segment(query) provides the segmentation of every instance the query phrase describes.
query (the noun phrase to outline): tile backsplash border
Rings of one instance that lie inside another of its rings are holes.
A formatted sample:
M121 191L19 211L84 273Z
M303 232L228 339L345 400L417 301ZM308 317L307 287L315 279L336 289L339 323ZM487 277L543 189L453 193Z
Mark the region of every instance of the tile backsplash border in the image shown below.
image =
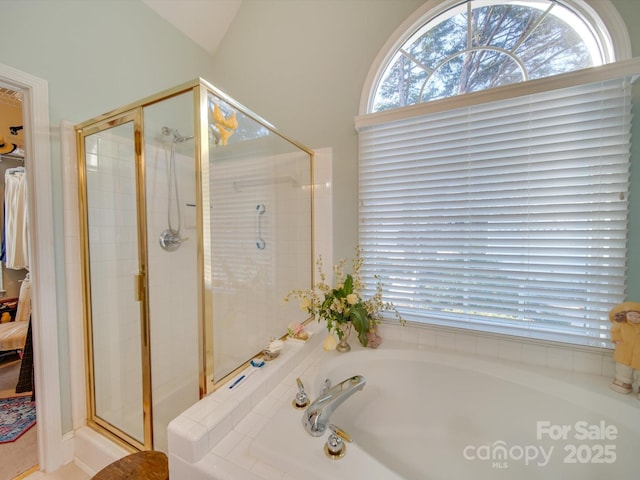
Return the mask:
M455 352L535 366L553 368L566 371L613 377L615 373L615 365L612 349L582 346L496 334L462 330L453 328L407 322L403 327L394 321L383 321L379 328L381 334L385 340L403 343L404 348L430 349Z

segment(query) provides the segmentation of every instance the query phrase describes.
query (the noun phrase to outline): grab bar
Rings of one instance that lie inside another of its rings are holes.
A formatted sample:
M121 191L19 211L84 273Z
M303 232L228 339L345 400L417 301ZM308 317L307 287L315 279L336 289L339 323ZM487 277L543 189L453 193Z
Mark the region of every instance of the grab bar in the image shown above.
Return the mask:
M266 241L262 238L261 229L261 216L265 213L266 209L265 204L258 204L256 207L257 216L256 217L256 246L259 250L263 250L266 246Z

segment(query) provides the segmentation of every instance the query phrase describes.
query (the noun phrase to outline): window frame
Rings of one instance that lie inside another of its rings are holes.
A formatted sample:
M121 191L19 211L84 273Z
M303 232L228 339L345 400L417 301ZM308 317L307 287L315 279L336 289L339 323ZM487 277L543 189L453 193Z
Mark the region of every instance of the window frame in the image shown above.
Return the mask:
M428 0L402 23L391 35L383 46L373 62L364 83L361 95L359 110L359 115L364 115L372 112L377 86L381 80L387 66L400 47L418 30L425 24L436 16L458 4L464 3L464 0ZM626 24L610 0L558 0L559 3L574 11L593 27L603 47L603 59L605 64L632 59L631 45Z
M378 112L371 114L378 84L382 78L388 63L398 50L419 28L441 12L456 4L463 3L458 0L449 0L441 1L429 0L401 25L387 42L373 64L362 92L360 114L355 120L356 130L370 126L402 119L496 101L515 96L526 95L553 90L577 83L589 83L601 81L614 77L637 77L640 73L640 59L632 59L626 26L615 8L608 0L601 1L559 0L563 5L576 11L586 19L600 35L606 48L602 53L606 64L602 67L595 67L472 93L449 97ZM606 31L616 33L611 37Z

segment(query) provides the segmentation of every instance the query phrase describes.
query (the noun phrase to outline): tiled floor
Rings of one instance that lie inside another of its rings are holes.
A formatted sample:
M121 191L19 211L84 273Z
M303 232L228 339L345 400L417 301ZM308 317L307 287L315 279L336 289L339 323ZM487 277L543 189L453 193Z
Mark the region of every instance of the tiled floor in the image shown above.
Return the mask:
M36 472L24 478L26 480L89 480L91 477L73 463L71 463L62 467L54 472L48 473Z

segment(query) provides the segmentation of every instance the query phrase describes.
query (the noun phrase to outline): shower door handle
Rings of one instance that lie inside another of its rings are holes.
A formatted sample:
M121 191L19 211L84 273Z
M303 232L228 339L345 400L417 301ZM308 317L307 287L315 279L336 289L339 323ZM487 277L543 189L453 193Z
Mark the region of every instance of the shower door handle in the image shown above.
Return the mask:
M146 274L139 272L134 275L134 291L135 301L140 302L145 302L146 282L145 275ZM144 348L148 347L149 341L149 335L148 324L146 320L144 315L140 315L140 325L143 344Z
M258 204L256 207L256 246L259 250L263 250L265 248L266 244L265 240L262 238L261 225L261 216L265 213L266 209L265 204Z
M144 299L144 275L140 273L134 275L134 293L135 301L142 302Z

